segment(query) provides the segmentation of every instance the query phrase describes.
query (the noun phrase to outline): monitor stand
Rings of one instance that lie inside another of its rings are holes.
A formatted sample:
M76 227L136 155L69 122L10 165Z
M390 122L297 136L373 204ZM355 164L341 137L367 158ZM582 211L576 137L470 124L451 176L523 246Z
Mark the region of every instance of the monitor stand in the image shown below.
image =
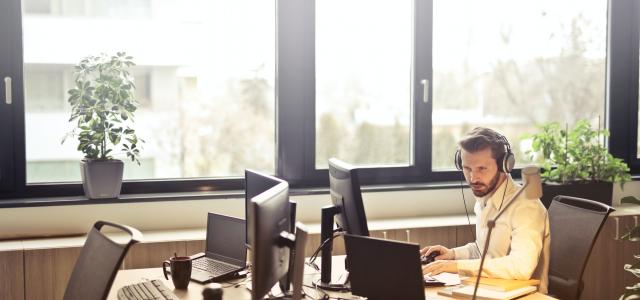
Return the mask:
M295 300L292 290L282 291L282 286L281 288L280 284L276 284L271 290L271 292L263 299L276 300ZM303 299L307 296L306 295L303 291L301 296ZM277 295L278 296L273 296L273 295Z
M304 266L304 249L306 245L308 235L308 231L303 223L297 223L291 228L295 228L295 235L289 233L285 231L281 232L279 240L279 246L284 247L288 247L291 251L289 267L285 280L280 280L271 290L270 295L279 295L277 296L269 296L268 299L299 300L306 298L306 296L303 290Z
M321 250L321 278L313 282L314 286L321 289L331 291L351 291L350 287L348 283L349 280L348 275L344 282L338 283L331 283L332 265L332 245L334 217L336 214L340 213L340 208L333 205L329 205L322 208L321 213L321 244L325 243ZM345 270L349 271L346 259L345 258Z

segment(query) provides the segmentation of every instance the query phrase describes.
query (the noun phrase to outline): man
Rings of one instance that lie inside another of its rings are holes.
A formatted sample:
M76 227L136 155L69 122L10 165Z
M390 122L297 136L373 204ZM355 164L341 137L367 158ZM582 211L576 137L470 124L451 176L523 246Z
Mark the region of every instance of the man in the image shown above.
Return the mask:
M421 251L421 255L428 255L434 251L440 252L435 261L423 267L423 273L435 275L443 272L458 273L464 276L477 276L480 263L481 251L484 247L487 231L487 221L493 219L517 191L519 187L509 175L514 163L514 158L508 142L505 137L491 129L479 127L469 132L459 143L459 148L456 154L456 166L461 169L476 199L474 210L476 217L476 241L463 246L451 249L438 245L425 247ZM541 280L539 291L546 294L548 281L549 245L549 228L546 210L539 199L527 199L526 193L521 193L499 218L493 230L481 276L499 278L524 280L533 278Z

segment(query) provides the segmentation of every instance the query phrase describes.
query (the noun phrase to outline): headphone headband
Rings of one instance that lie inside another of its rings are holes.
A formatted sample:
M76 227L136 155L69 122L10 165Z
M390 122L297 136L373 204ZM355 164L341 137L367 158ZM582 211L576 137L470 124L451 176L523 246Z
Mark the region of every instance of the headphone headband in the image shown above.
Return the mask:
M504 135L496 132L497 138L504 147L504 152L501 157L496 158L497 167L500 172L509 173L513 170L515 163L515 157L511 149L510 144ZM454 164L458 170L463 170L462 163L461 154L461 150L459 146L455 153L454 158Z

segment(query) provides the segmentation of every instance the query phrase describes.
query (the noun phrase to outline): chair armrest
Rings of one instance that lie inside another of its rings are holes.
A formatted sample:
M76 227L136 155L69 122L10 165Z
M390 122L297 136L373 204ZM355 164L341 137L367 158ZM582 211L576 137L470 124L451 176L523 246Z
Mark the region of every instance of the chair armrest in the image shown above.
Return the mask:
M105 225L117 228L130 234L131 236L131 242L136 243L141 242L143 237L142 233L138 230L132 227L125 225L100 220L95 223L94 226L97 230L99 230Z

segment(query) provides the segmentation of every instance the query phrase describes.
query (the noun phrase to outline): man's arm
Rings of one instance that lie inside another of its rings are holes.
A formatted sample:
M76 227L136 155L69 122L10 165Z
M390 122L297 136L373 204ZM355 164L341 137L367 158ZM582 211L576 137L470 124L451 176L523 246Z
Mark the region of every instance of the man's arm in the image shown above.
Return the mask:
M454 251L456 260L462 260L480 258L480 253L478 248L475 242L471 242L463 246L458 247L451 249Z
M514 212L509 216L512 227L510 249L509 254L503 257L486 259L481 276L499 278L524 280L529 279L535 270L538 263L538 259L542 250L542 244L546 219L546 212L537 201L519 199L518 201L526 201L514 208ZM476 276L480 263L480 259L467 259L457 261L457 266L460 274L467 276Z

